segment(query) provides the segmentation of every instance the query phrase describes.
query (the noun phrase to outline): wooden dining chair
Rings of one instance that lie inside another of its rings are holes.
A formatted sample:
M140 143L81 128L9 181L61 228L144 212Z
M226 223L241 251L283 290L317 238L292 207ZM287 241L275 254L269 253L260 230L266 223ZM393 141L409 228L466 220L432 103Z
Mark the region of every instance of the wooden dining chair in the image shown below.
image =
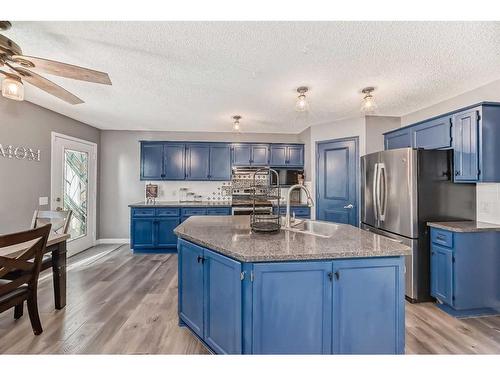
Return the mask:
M70 220L71 220L72 212L71 210L63 211L51 211L35 210L34 214L32 219L31 228L36 228L50 223L52 226L52 231L59 234L65 234L68 232Z
M10 234L0 236L0 248L4 247L17 246L21 248L18 256L12 258L0 256L0 312L3 312L15 306L14 318L17 319L22 315L24 301L27 301L27 305L31 324L35 335L39 335L43 331L38 312L37 295L38 278L40 272L43 255L51 228L50 224L44 226L26 231Z

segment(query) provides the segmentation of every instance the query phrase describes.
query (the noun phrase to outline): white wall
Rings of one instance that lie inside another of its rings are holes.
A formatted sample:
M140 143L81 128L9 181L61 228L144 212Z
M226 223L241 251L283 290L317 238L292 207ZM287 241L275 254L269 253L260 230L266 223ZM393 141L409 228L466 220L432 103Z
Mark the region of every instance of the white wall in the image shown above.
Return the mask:
M485 101L489 101L500 102L500 79L488 84L423 109L407 114L401 118L401 125L404 126L432 117L480 102ZM482 221L496 223L500 223L500 184L492 183L487 184L477 184L477 205L476 209L478 221Z
M129 238L129 217L130 211L127 205L144 200L144 189L145 181L140 181L140 140L189 141L263 142L267 143L272 142L299 143L298 135L288 134L256 134L181 132L152 132L130 131L101 131L101 166L100 185L101 189L99 209L100 215L100 224L99 239L122 239ZM160 200L178 200L178 192L180 187L186 187L204 196L212 195L222 183L214 182L171 181L160 182Z

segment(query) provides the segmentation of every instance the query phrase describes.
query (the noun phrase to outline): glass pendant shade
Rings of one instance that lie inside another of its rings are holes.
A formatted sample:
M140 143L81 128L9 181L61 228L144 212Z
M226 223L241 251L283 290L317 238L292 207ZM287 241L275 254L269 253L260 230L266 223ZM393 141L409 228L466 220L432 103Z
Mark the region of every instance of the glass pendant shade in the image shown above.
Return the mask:
M306 97L304 94L302 94L298 96L295 108L297 112L304 112L308 110L308 105Z
M232 117L234 121L233 122L233 131L235 131L239 132L241 128L240 127L240 122L241 116L237 115L236 115Z
M363 102L361 107L361 111L364 113L373 113L377 109L377 105L372 95L371 94L367 94L363 99Z
M20 79L8 77L2 81L2 95L7 98L18 101L24 101L24 88L23 84Z

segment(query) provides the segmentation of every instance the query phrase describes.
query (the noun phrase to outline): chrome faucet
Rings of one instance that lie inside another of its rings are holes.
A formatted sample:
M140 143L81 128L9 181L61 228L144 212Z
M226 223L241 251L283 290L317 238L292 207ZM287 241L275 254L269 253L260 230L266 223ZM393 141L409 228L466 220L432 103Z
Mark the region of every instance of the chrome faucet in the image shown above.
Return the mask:
M290 218L290 208L291 192L296 189L300 189L304 190L307 196L307 203L308 207L312 207L314 204L313 200L310 193L304 185L298 184L295 185L291 186L288 191L286 206L286 210L285 225L286 228L290 228L291 221Z

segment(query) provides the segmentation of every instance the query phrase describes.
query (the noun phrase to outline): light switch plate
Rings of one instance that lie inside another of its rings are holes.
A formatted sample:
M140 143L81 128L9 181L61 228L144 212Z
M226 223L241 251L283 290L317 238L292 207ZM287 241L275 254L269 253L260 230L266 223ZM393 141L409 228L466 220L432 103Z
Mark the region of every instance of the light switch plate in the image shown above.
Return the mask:
M39 204L40 206L47 205L48 205L48 197L39 197Z

